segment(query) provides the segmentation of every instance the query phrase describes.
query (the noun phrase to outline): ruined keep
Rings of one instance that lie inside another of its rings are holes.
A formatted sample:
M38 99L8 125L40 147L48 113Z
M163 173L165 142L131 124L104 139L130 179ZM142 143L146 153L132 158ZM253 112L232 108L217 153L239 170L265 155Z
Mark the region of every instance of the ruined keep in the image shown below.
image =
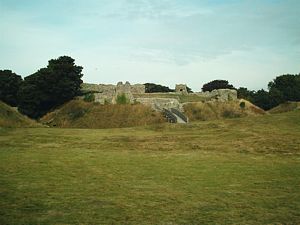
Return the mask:
M185 84L176 84L175 88L175 92L177 93L186 94L187 96L188 92L187 89L187 85Z
M187 99L196 95L202 99L201 101L217 101L224 102L228 101L237 100L237 91L229 89L220 89L214 90L210 92L202 92L188 93L186 84L177 84L175 88L176 92L166 93L145 93L145 85L139 84L131 85L128 81L124 84L119 81L117 85L105 84L94 84L82 83L82 91L86 93L93 93L95 97L95 102L99 102L101 104L116 104L119 96L125 95L126 99L128 103L132 103L137 102L142 104L151 106L154 110L161 111L165 109L169 109L174 108L183 111L183 104L180 100L180 94L185 95ZM164 97L159 95L161 94L165 95Z
M119 81L117 85L105 84L95 84L83 83L81 86L81 90L84 92L90 92L94 93L95 98L95 102L99 102L101 104L115 104L118 96L122 95L124 94L131 104L132 103L134 102L133 94L141 94L145 93L145 86L141 84L132 85L127 81L124 85L121 81L120 83Z

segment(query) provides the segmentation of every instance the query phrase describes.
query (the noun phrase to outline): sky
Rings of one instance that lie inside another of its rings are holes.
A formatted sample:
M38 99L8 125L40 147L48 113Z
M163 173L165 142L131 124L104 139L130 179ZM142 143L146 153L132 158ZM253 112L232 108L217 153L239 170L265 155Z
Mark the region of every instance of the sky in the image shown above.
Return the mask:
M174 88L177 83L185 83L195 91L199 91L204 83L217 79L225 79L237 87L246 87L253 90L267 88L267 84L277 76L284 74L300 74L300 0L294 0L108 0L0 0L0 69L9 69L24 77L34 73L40 68L47 66L48 60L64 55L68 55L75 59L75 63L84 67L83 82L96 83L108 83L115 84L119 81L128 81L133 84L150 82L165 85Z

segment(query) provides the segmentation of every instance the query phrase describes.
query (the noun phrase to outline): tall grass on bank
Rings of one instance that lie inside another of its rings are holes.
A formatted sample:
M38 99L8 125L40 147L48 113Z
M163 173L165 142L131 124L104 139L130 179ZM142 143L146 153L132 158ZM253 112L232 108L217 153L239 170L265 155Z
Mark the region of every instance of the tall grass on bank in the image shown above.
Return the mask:
M39 124L35 121L28 118L27 116L23 115L16 110L18 109L13 108L6 104L1 101L0 102L0 127L9 127L13 128L22 127L39 127L43 126Z
M216 101L204 102L188 103L184 104L184 111L190 120L191 121L203 121L220 119L225 118L237 118L246 116L251 115L261 115L266 113L263 110L253 105L249 102L245 100L239 100L237 101L222 102ZM244 103L242 108L241 105L242 101Z
M96 103L92 103L86 102L79 100L74 100L67 103L58 109L53 112L49 113L42 118L41 121L43 123L53 127L70 128L109 128L128 127L146 125L161 123L165 121L165 119L161 113L153 111L150 107L140 104L131 105L131 104L102 105Z

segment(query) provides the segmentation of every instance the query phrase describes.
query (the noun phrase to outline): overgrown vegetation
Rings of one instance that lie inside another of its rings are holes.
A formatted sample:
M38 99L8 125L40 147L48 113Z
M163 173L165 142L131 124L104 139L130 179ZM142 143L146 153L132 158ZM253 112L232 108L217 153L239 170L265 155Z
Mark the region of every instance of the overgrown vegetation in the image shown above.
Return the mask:
M48 114L41 118L41 122L47 125L55 127L66 128L111 128L128 127L146 125L161 123L165 121L165 119L161 113L153 111L150 107L143 105L139 104L133 105L127 104L105 105L101 105L96 103L92 103L86 102L79 100L72 100L62 106L58 109Z
M15 109L4 103L0 101L0 129L3 128L7 128L34 127L42 127L42 125L38 124L36 121L32 120L21 114Z
M83 100L87 102L94 102L95 101L95 97L94 93L88 93L84 95Z
M248 115L252 115L252 116L265 114L264 110L260 109L249 102L247 102L247 105L245 100L239 100L241 101L219 102L202 102L188 103L184 105L184 111L188 118L192 121L198 121L215 120L225 118L232 118L243 117ZM244 108L241 108L240 104L244 105Z
M128 100L126 96L123 92L123 94L118 95L116 99L116 103L119 104L129 104L129 102L130 104L129 99Z
M189 224L299 224L300 218L300 165L299 161L300 145L300 110L287 113L238 119L193 123L185 126L172 124L154 125L147 127L99 130L83 129L18 129L0 130L0 224ZM126 107L126 105L117 105L117 107Z

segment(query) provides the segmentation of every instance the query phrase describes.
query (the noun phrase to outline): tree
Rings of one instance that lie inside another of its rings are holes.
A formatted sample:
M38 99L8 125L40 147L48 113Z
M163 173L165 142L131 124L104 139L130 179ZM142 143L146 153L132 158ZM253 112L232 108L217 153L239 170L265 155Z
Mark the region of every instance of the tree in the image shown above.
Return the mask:
M203 92L210 91L217 89L236 89L232 86L234 85L229 84L229 82L225 80L215 80L213 81L212 81L203 85L202 90Z
M270 98L269 92L266 91L262 89L256 92L255 93L253 97L253 103L261 108L265 110L271 109L272 107L271 101Z
M193 93L192 89L191 88L187 86L186 89L187 87L187 92L189 93Z
M49 111L71 99L80 94L80 86L82 82L81 77L82 79L83 74L81 73L83 68L74 64L75 60L70 57L66 56L62 56L57 59L50 60L48 65L46 68L42 68L35 73L25 78L23 84L20 89L19 94L20 99L19 108L20 112L33 118L38 118L44 115Z
M22 81L22 77L14 73L10 70L0 70L0 100L12 106L17 106L18 102L17 94L21 85Z
M253 101L253 99L255 92L253 91L251 91L244 87L241 87L237 89L237 97L240 99L245 99L251 102Z
M269 87L270 92L275 92L278 97L279 94L281 98L279 103L281 103L287 101L300 101L300 74L296 75L292 75L288 74L286 75L282 75L277 77L272 81L268 84L268 89Z
M145 92L148 93L166 92L174 92L174 90L169 88L170 87L163 86L158 84L150 83L146 83L144 84L145 86Z

